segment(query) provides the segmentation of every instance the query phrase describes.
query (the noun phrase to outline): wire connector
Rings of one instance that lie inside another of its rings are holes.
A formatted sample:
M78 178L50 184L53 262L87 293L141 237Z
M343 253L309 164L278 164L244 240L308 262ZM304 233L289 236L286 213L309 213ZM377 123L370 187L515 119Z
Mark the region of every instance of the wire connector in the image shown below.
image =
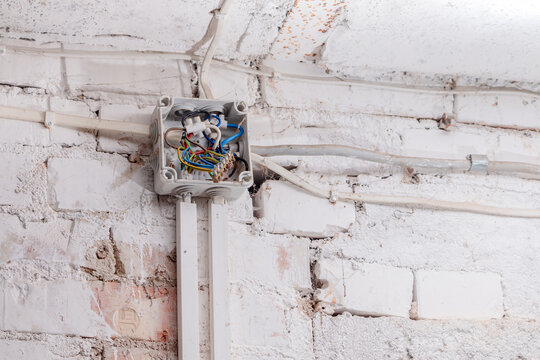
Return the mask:
M233 167L235 162L234 154L231 150L222 157L220 161L216 164L212 170L212 180L216 183L222 180L229 170Z

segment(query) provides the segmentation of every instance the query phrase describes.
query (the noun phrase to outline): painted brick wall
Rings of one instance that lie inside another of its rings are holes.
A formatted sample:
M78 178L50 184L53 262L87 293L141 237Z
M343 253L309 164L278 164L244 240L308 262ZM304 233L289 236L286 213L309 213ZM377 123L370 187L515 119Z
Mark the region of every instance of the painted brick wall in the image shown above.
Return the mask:
M253 197L248 193L230 205L229 255L232 352L234 359L447 359L540 358L540 260L540 221L352 203L333 204L310 196L260 170L258 178L269 175ZM174 199L153 194L148 142L127 134L94 133L1 119L0 124L0 272L0 359L176 359L176 272ZM540 133L534 129L538 115L528 96L507 98L481 95L416 95L406 92L320 85L265 79L216 68L212 82L218 96L241 98L249 102L252 144L339 143L406 155L462 158L471 153L487 153L491 159L540 162ZM11 70L0 75L0 104L111 119L146 122L159 95L192 96L193 67L188 62L162 62L49 58L25 55L3 55ZM283 157L275 159L311 181L345 191L373 192L479 202L512 207L540 207L540 188L537 181L501 176L425 174L348 159ZM200 258L201 355L208 359L208 271L204 257ZM197 199L199 215L199 254L206 253L206 203ZM447 131L439 129L437 119L452 112L457 120ZM516 124L512 114L520 114L524 130L506 129Z

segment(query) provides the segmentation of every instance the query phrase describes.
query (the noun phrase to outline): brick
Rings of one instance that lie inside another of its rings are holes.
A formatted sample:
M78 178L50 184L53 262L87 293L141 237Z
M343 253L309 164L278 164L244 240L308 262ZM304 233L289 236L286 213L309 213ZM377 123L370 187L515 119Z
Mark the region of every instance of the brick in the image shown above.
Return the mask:
M257 211L257 215L261 220L264 227L268 232L277 233L289 233L295 235L321 238L331 236L337 233L346 231L355 219L355 209L353 204L345 202L330 203L327 199L323 199L307 193L291 184L284 181L266 181L261 187L254 200Z
M64 261L69 259L68 250L73 222L69 220L59 219L45 223L28 222L25 229L16 216L4 214L0 214L0 228L3 230L0 233L0 263L4 263L12 260L21 259L40 259L48 261Z
M312 351L311 319L306 313L302 311L298 304L286 298L284 299L275 294L267 293L239 286L231 289L230 301L231 315L231 342L235 358L248 359L269 359L286 358L306 360L313 358Z
M321 258L316 264L315 273L318 280L322 282L322 288L316 291L315 298L319 301L329 304L335 311L340 312L346 311L355 314L367 316L394 316L409 317L413 292L413 275L410 270L401 268L376 264L358 263L349 260Z
M106 131L100 131L98 138L99 142L98 147L99 150L108 152L131 153L139 151L143 154L148 155L151 151L151 144L148 136L141 136L128 133L121 133ZM125 105L116 104L112 105L103 105L100 111L100 118L110 120L116 120L150 124L151 117L154 107L139 107L135 105Z
M68 83L71 91L88 93L95 92L114 92L130 94L159 95L182 95L182 90L177 62L173 60L165 60L157 62L131 59L122 60L104 59L106 60L93 59L67 58L66 63Z
M36 359L43 358L45 354L49 356L44 358L50 358L51 354L48 350L48 346L44 343L39 341L26 340L22 340L0 339L0 348L2 349L0 357L2 359Z
M262 235L254 234L235 226L230 228L229 245L230 281L249 281L280 289L284 292L293 289L311 289L310 257L309 240L305 238L297 238L290 236L272 235L268 234Z
M346 2L342 1L337 1L329 3L323 0L317 0L313 2L295 2L280 30L276 41L274 41L271 52L273 58L291 60L300 62L302 61L311 62L319 56L317 49L323 46L328 36L328 32L335 24L340 22L341 15L347 6ZM295 31L291 32L292 27Z
M139 205L141 196L145 188L151 185L146 183L148 178L144 168L141 168L139 164L131 164L123 158L113 158L101 161L97 160L54 158L48 160L49 197L54 209L75 210L108 211L122 211Z
M113 282L92 282L91 286L95 300L92 304L92 310L101 317L115 334L136 339L164 342L177 338L176 315L176 288L151 286L136 286Z
M27 156L22 154L6 153L0 153L0 162L4 169L0 173L0 205L7 205L28 206L31 202L31 195L20 190L19 187L21 184L20 178L32 169L32 164Z
M318 314L313 318L315 359L331 359L340 360L359 359L372 360L387 359L391 360L414 359L424 360L437 359L536 359L540 351L540 340L537 323L518 319L493 320L484 322L472 321L461 321L429 320L417 321L394 317L365 318L346 314L332 317Z
M34 283L15 284L3 283L2 289L4 293L4 306L1 311L5 311L0 318L4 318L3 330L34 332L41 332L55 334L72 334L82 336L108 336L113 334L99 314L91 309L91 304L95 301L88 285L75 280L60 280Z
M329 85L323 83L317 84L310 82L264 79L261 84L265 102L272 106L299 109L309 109L348 112L360 112L374 114L379 114L428 118L439 118L445 113L452 113L452 96L424 93L398 92L400 91L374 89L365 87Z
M175 288L157 287L147 287L108 282L84 282L67 280L45 281L21 284L3 283L0 292L3 292L4 305L0 310L0 316L3 320L2 330L33 332L55 334L69 334L88 337L100 337L121 336L137 339L163 342L176 337L176 292Z
M112 347L110 348L106 348L103 355L103 360L144 360L167 359L173 359L170 350L157 350L140 348L132 347Z
M46 89L52 93L60 93L62 88L61 62L60 58L48 57L37 57L32 55L18 54L7 54L2 56L2 66L0 70L0 83L24 87L28 86Z
M215 99L232 100L240 100L245 102L249 106L254 104L257 99L257 91L258 83L255 76L237 71L229 70L217 65L212 68L212 74L209 79L209 84Z
M485 95L477 94L475 95L458 95L456 98L456 120L460 122L524 129L538 129L538 117L540 114L540 104L535 97L524 95Z
M230 201L228 203L229 207L228 211L229 221L233 221L241 223L247 223L249 224L253 222L253 202L250 194L246 189L238 200Z
M422 319L487 319L500 318L504 315L503 304L503 298L500 275L491 273L444 271L438 271L420 270L415 273L415 294L417 306L417 318Z
M149 226L142 229L132 225L119 225L112 228L112 235L118 252L117 256L123 267L123 270L127 276L143 279L147 277L162 276L172 279L176 279L176 263L172 261L176 245L175 232L175 226Z

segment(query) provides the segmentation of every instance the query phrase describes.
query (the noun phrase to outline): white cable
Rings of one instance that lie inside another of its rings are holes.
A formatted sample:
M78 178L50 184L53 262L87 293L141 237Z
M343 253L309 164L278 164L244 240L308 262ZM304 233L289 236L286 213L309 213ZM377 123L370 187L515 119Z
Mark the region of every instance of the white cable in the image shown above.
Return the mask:
M150 130L148 124L100 119L50 112L23 109L3 106L0 106L0 118L27 121L41 123L45 124L48 112L50 117L54 117L54 125L64 126L72 128L96 130L104 130L130 133L149 136Z
M206 128L208 128L214 130L217 134L217 136L214 142L214 144L212 148L214 150L216 150L217 146L220 144L221 136L221 131L217 126L210 124L206 124Z
M371 194L351 193L338 192L334 193L328 190L324 190L310 184L303 179L268 159L256 154L252 153L251 157L253 161L274 172L295 185L319 197L330 199L334 197L338 200L351 201L355 201L383 205L413 207L452 211L467 212L490 215L512 217L535 218L540 218L540 209L527 209L505 208L467 202L459 202L430 199L417 197Z
M504 95L528 95L538 97L540 93L535 91L523 89L500 87L496 88L476 87L459 87L449 90L433 86L421 86L402 84L377 82L354 78L343 79L336 76L312 76L283 72L275 68L262 65L260 70L219 60L212 60L218 65L234 71L242 72L254 75L275 78L280 78L284 80L341 86L357 86L375 89L388 89L405 92L428 93L446 95L483 94ZM114 59L141 58L148 60L154 59L158 60L169 59L201 61L201 57L193 54L161 51L113 51L83 50L48 48L39 48L20 46L2 45L5 53L18 53L57 57L90 58L110 58ZM208 61L203 75L201 68L202 88L207 87ZM217 45L212 48L208 47L212 52L212 57Z
M222 7L214 12L214 18L216 19L215 32L211 42L207 50L202 63L201 67L200 78L200 82L205 98L212 99L213 95L209 85L208 76L209 71L212 60L216 49L223 34L224 23L225 23L229 10L235 0L223 0Z
M456 172L466 172L471 170L471 160L410 157L379 152L351 146L328 144L321 144L317 145L288 145L266 146L251 146L251 151L263 156L340 156L359 159L374 162L405 167L411 167L417 169L429 169L442 170ZM510 175L518 174L523 177L533 178L537 179L540 178L540 165L520 162L489 161L485 169L486 173Z

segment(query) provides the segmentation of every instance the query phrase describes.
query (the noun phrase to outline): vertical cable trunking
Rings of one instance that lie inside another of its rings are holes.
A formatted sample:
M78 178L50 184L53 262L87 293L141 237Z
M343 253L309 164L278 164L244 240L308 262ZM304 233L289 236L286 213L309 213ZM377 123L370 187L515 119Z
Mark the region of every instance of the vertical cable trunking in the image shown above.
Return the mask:
M230 328L229 307L228 296L229 298L228 259L228 238L227 205L222 197L214 197L208 201L209 235L209 275L210 309L210 337L212 346L211 353L211 360L230 360Z
M178 328L178 349L179 359L199 360L199 303L198 294L199 290L198 279L197 228L197 211L196 204L192 203L189 195L178 197L176 205L176 238L177 260L177 306Z

